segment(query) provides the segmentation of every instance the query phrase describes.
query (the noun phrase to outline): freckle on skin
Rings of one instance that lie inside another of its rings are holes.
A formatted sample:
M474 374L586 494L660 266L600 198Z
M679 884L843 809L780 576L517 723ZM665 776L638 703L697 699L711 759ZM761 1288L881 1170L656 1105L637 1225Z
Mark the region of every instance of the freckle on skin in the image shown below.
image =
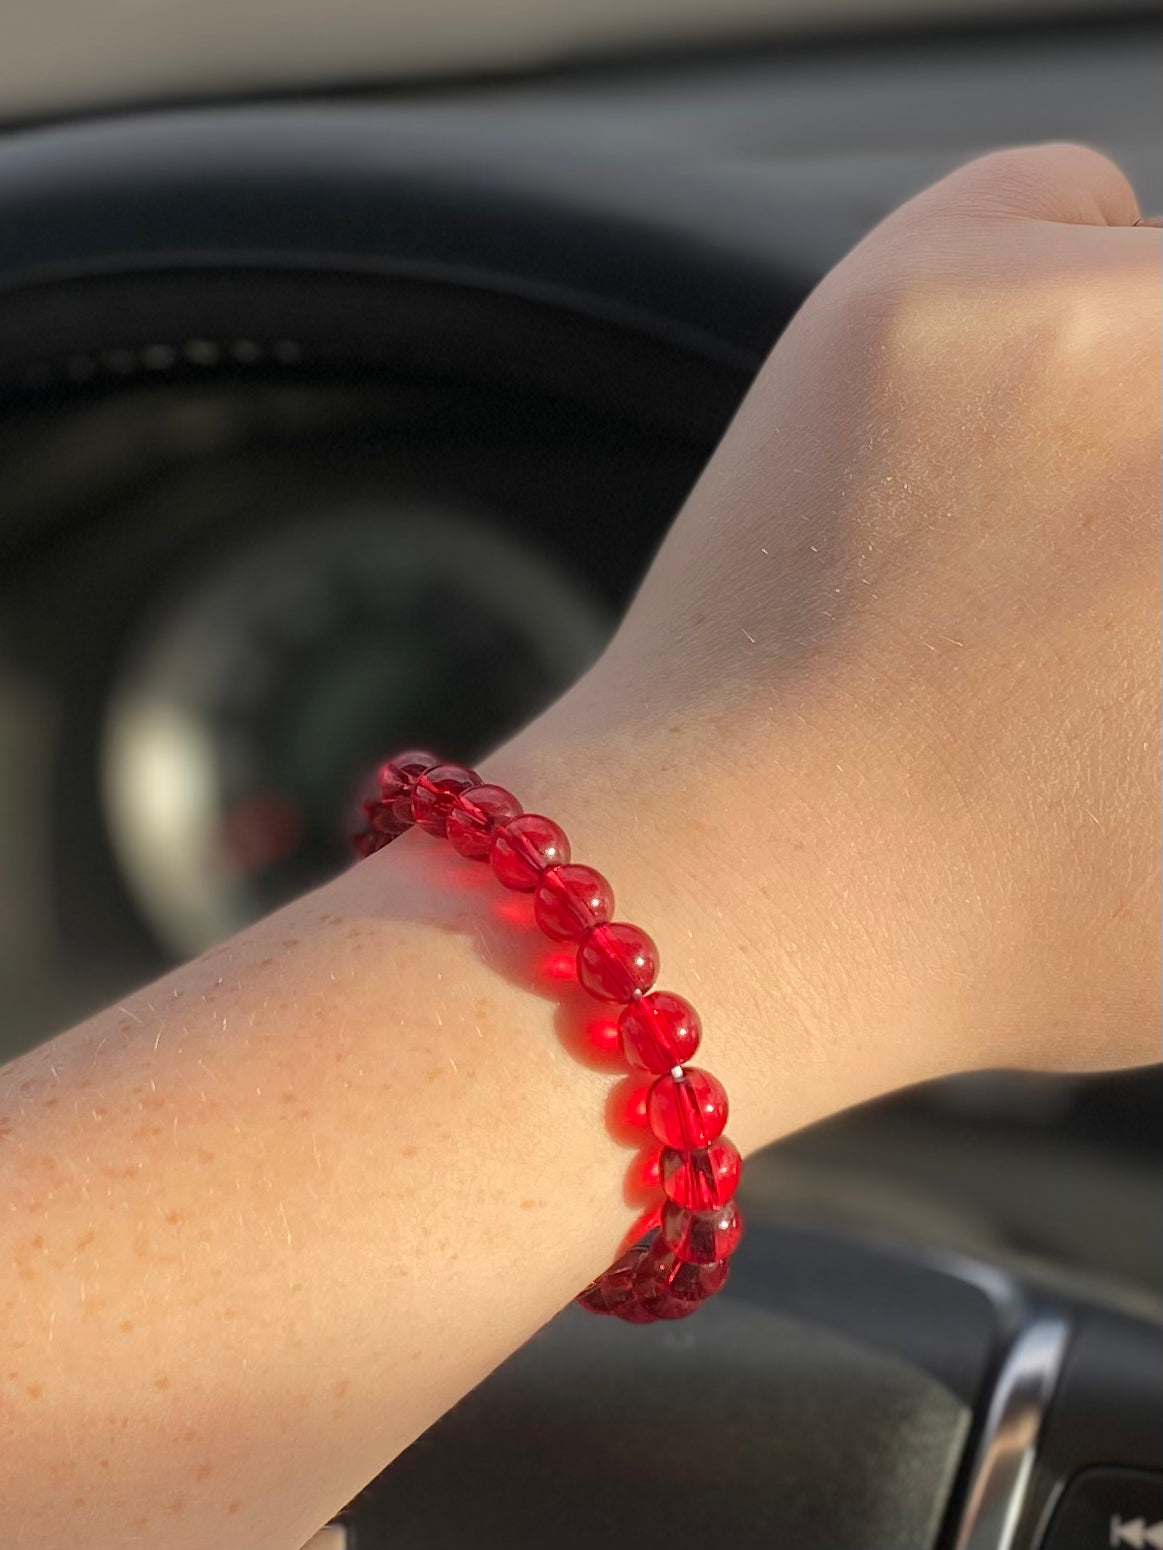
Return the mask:
M154 1381L157 1388L161 1390L169 1389L171 1380L167 1375L163 1374L157 1377Z
M31 1239L31 1247L38 1250L44 1247L44 1239L43 1235L38 1234Z
M400 1155L404 1157L411 1157L417 1155L419 1149L414 1145L406 1145L400 1149Z
M334 1394L337 1399L343 1398L346 1394L349 1388L350 1380L345 1379L337 1382L334 1387Z
M180 1498L176 1498L168 1504L168 1512L173 1515L181 1514L184 1506L184 1501Z
M179 1210L172 1209L166 1213L164 1220L171 1225L176 1225L182 1222L183 1216Z
M287 1091L283 1093L280 1101L285 1104L294 1103L298 1101L297 1095L292 1091Z
M82 1251L88 1247L94 1242L96 1235L95 1231L89 1231L77 1240L75 1247L78 1252Z
M146 1517L139 1517L134 1519L132 1525L136 1531L141 1532L147 1528L150 1520Z
M208 1478L213 1471L212 1463L204 1462L198 1466L194 1472L194 1478L198 1480L203 1480Z
M107 1469L110 1467L110 1462L107 1458L103 1458L97 1461L100 1468Z
M235 1514L240 1510L241 1504L238 1500L229 1503L227 1507L227 1513L231 1515Z
M44 1099L41 1106L44 1108L51 1108L57 1106L60 1099L54 1096Z
M121 1333L128 1333L132 1331L134 1327L132 1320L123 1320L119 1326Z
M198 1161L201 1163L209 1163L215 1161L215 1155L213 1151L205 1148L199 1148L198 1153Z
M42 1385L38 1383L33 1383L26 1386L26 1391L31 1398L35 1399L40 1397L43 1391Z
M527 1198L520 1201L520 1208L524 1210L534 1209L538 1203L535 1199Z

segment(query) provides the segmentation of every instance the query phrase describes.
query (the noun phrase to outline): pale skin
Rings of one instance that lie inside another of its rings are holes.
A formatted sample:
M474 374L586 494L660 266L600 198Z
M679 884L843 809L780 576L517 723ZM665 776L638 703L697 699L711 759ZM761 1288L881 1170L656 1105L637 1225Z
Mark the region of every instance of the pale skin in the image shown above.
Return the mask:
M824 282L779 345L681 516L617 638L594 670L549 713L482 767L567 828L576 854L611 876L621 918L640 921L661 946L664 984L697 1002L706 1026L703 1059L732 1094L731 1136L749 1152L824 1114L923 1077L997 1065L1081 1070L1157 1060L1160 1019L1159 231L1136 226L1135 198L1115 167L1086 149L1053 147L993 156L964 169L889 218ZM35 1547L293 1550L608 1263L639 1210L619 1067L594 1055L580 1031L596 1004L542 974L523 904L418 833L228 943L0 1070L0 1544Z

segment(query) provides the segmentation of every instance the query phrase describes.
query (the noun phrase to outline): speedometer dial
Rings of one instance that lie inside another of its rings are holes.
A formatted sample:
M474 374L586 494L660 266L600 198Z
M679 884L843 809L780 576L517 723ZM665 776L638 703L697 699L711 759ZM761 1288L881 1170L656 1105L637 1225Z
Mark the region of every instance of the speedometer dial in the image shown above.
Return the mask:
M132 895L157 937L177 955L191 955L342 865L350 804L362 771L395 746L429 743L454 757L472 758L541 709L594 659L610 627L609 611L582 580L501 529L465 514L417 503L405 511L368 503L326 513L230 546L171 587L133 641L107 717L103 751L103 793L113 844Z

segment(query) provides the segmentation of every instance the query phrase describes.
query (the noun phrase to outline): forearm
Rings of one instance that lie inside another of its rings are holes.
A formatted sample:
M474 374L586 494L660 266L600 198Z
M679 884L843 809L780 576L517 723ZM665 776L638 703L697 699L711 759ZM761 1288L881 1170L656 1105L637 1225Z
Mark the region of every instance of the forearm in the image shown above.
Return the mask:
M642 1205L635 1187L643 1143L619 1118L631 1085L587 1043L584 1025L602 1010L575 987L544 975L545 940L519 921L525 902L419 833L264 923L0 1072L0 1149L7 1207L0 1222L0 1312L6 1341L0 1541L34 1546L135 1544L291 1547L301 1541L608 1263ZM929 1072L924 1051L880 1036L875 1020L893 1016L886 984L867 984L868 923L855 914L846 818L817 774L811 801L789 745L786 792L764 819L786 834L786 868L747 868L747 813L719 812L683 787L695 772L589 730L592 684L487 768L564 822L576 851L616 879L619 916L646 923L662 949L664 985L688 993L705 1015L705 1057L733 1095L730 1135L746 1149L869 1094ZM587 760L572 759L573 732L585 733Z
M576 855L614 880L620 917L645 925L662 949L662 984L694 1000L706 1028L705 1058L733 1097L729 1133L744 1151L889 1087L984 1063L1083 1066L1158 1057L1158 241L1130 226L1136 210L1124 179L1090 153L1052 148L971 166L874 232L793 323L679 521L625 627L593 674L484 770L565 825ZM544 941L521 927L519 900L415 834L230 944L0 1072L0 1324L7 1346L0 1390L0 1542L52 1550L129 1544L291 1550L608 1262L636 1216L624 1081L587 1051L580 992L543 972Z

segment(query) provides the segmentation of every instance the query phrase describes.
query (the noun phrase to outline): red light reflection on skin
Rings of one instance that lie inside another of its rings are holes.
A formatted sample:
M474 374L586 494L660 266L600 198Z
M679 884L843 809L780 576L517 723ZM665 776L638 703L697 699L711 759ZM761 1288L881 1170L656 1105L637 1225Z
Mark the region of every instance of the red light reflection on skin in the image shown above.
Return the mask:
M600 1013L587 1020L585 1031L587 1041L598 1054L611 1057L620 1054L620 1041L617 1018L609 1014Z
M491 892L495 882L488 867L459 856L447 845L428 835L423 835L424 844L431 847L431 855L425 858L432 867L437 879L449 887L468 894L483 894Z
M556 948L542 954L537 965L538 974L549 982L576 981L576 953L566 948Z
M610 1122L619 1134L640 1142L643 1135L650 1133L646 1113L646 1100L650 1084L640 1084L631 1077L614 1089L608 1108Z
M651 1233L659 1226L661 1215L661 1205L657 1203L641 1214L622 1240L618 1250L619 1255L623 1253Z
M644 1190L648 1191L655 1196L661 1188L660 1171L660 1152L652 1151L641 1158L639 1163L638 1176Z
M661 1214L659 1141L652 1135L646 1116L646 1097L655 1078L637 1070L626 1072L618 1026L621 1005L597 1001L585 992L577 980L577 946L573 942L549 943L536 923L532 892L505 889L487 900L482 896L498 888L490 865L461 858L446 848L434 845L432 861L437 880L450 888L482 897L473 908L480 947L490 965L508 979L557 1003L555 1027L563 1046L585 1065L623 1072L608 1094L604 1115L610 1135L633 1152L623 1183L623 1199L638 1215L623 1239L619 1255L658 1228Z
M493 912L497 917L516 927L534 931L535 923L532 894L519 893L510 892L495 901ZM491 873L487 873L489 880L493 881Z

